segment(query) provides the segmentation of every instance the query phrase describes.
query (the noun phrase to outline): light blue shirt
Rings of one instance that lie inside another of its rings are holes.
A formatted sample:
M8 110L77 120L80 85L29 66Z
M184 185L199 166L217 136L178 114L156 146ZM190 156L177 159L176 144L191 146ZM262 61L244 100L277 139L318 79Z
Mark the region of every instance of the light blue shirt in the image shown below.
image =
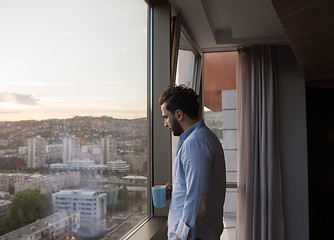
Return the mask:
M222 147L220 142L216 136L208 129L202 119L194 124L182 134L181 133L179 146L173 168L172 182L173 186L172 197L169 211L168 222L168 239L175 239L175 236L182 240L199 238L205 240L219 240L223 229L223 206L225 199L226 182L225 161Z

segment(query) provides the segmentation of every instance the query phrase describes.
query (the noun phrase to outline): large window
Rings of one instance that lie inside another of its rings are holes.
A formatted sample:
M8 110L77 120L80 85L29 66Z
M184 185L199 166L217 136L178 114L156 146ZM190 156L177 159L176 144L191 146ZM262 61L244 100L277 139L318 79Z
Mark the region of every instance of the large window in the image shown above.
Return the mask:
M201 80L200 73L199 69L201 68L201 58L200 54L196 51L186 36L185 30L181 30L179 40L177 64L176 68L175 83L177 86L182 84L193 89L198 93L199 91L199 84ZM179 137L172 135L172 163L174 163L179 142Z
M46 1L42 0L23 1L17 0L2 0L0 5L0 197L4 200L0 202L0 235L9 234L14 240L25 234L33 238L84 239L92 238L97 239L112 235L112 239L120 238L149 215L147 195L149 173L148 168L148 117L147 113L148 23L149 7L144 0L117 1L61 0Z
M237 52L215 52L213 53L204 53L204 92L204 119L207 125L217 136L221 141L224 151L226 166L226 177L227 185L225 202L224 207L224 230L220 240L236 240L236 234L237 190L237 115L236 111L237 107L236 102L236 76Z

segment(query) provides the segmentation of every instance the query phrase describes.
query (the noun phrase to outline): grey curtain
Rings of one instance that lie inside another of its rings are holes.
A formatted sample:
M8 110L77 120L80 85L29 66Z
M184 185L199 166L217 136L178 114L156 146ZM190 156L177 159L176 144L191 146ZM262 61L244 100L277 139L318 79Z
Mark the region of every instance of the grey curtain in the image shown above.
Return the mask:
M238 125L238 181L237 240L284 240L283 208L282 204L281 175L278 146L277 111L276 101L277 96L276 91L275 59L273 47L267 46L257 46L245 48L239 50L237 75L237 103Z

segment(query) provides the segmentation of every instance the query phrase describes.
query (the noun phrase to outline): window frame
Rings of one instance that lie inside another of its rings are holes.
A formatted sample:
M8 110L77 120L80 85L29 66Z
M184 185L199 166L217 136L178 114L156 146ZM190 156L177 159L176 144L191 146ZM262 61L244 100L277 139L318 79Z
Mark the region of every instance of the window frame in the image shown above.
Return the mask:
M142 221L123 238L124 240L145 239L159 239L164 235L167 230L167 219L169 203L163 208L159 209L153 207L152 199L151 186L171 182L172 168L172 135L164 126L159 103L158 100L161 93L165 88L171 84L175 84L175 79L170 78L173 74L171 71L171 47L171 14L172 8L168 1L151 0L146 2L150 4L149 23L149 70L148 98L149 140L149 177L148 182L150 185L147 193L149 214L148 218ZM200 97L200 112L203 113L202 92L201 88L203 79L202 75L203 63L203 52L199 47L182 17L180 15L181 29L185 35L191 49L195 56L194 66L193 83L192 87ZM176 47L178 52L179 46Z

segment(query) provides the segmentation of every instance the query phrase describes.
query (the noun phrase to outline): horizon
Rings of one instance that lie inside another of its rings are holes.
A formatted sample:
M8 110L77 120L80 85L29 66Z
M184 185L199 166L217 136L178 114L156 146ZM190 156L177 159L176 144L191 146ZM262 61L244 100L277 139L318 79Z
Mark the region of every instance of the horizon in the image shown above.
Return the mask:
M145 119L149 118L147 116L143 117L125 118L119 118L111 116L108 116L104 115L100 116L82 115L78 115L76 116L65 118L54 118L40 119L38 120L34 119L30 119L12 120L0 120L0 122L17 122L32 121L41 122L39 121L56 120L67 120L77 118L85 118L87 117L92 118L101 118L105 117L110 118L117 120L134 120Z

